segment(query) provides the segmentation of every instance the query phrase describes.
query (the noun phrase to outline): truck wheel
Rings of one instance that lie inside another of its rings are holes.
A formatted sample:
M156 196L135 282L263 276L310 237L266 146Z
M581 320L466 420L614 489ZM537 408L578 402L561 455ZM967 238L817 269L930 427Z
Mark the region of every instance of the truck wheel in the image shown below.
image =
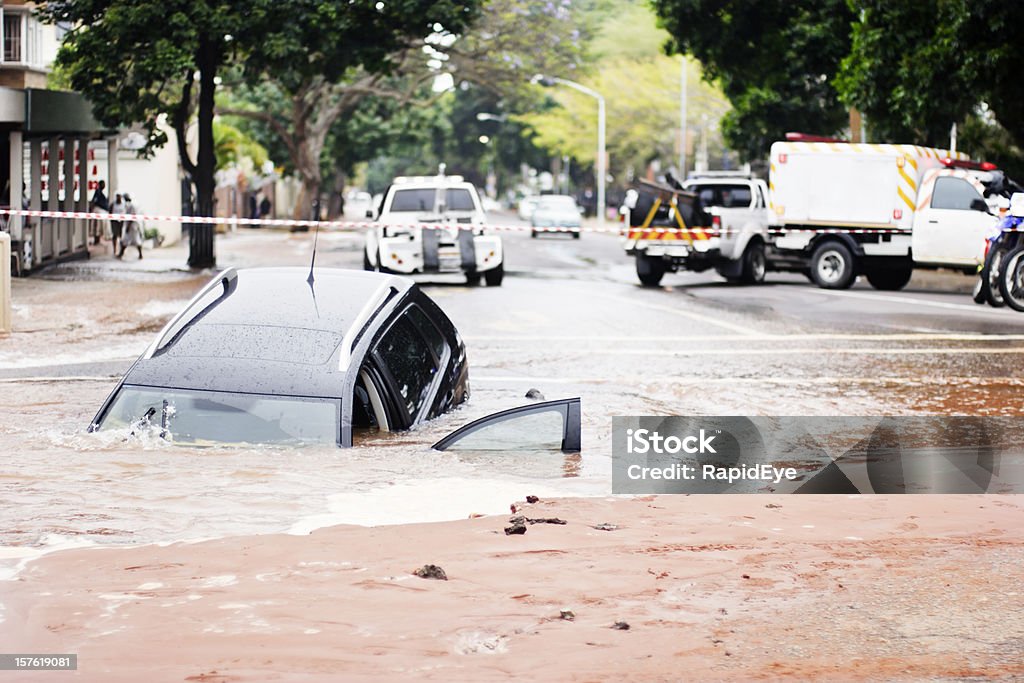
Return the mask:
M363 269L366 271L374 271L375 269L374 265L370 261L369 256L364 248Z
M537 232L535 229L531 229L531 235L530 233L531 238L537 238L538 233Z
M739 281L744 284L760 284L764 282L767 265L764 246L759 240L748 245L745 250L742 257L742 273Z
M869 283L876 289L884 291L894 291L902 289L910 281L912 274L912 266L908 265L904 265L896 268L878 268L870 270L866 273L866 277Z
M840 242L834 241L828 241L816 248L811 259L811 277L813 282L821 288L830 289L847 289L853 285L856 275L854 258L849 248Z
M484 278L487 286L499 286L502 284L504 273L503 263L501 263L495 268L484 272Z
M1024 247L1017 247L1003 258L998 279L1000 293L1005 303L1015 310L1024 313Z
M657 286L660 282L666 271L666 267L664 262L661 258L650 257L645 254L636 254L636 270L639 279L644 286Z
M481 278L481 272L475 271L467 271L465 273L467 285L472 286L476 286L480 284Z

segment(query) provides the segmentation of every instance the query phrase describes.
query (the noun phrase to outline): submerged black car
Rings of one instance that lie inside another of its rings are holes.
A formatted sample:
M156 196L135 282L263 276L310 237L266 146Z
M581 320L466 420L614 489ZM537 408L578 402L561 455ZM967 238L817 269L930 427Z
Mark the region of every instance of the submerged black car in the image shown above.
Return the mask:
M457 330L440 308L410 280L398 276L336 269L260 268L224 271L212 280L163 330L122 379L98 412L89 430L147 427L178 443L232 443L332 442L349 447L360 430L400 431L447 412L469 398L466 350ZM442 450L461 442L475 449L506 448L520 434L535 447L548 446L569 451L579 451L579 399L529 405L480 419L434 445Z

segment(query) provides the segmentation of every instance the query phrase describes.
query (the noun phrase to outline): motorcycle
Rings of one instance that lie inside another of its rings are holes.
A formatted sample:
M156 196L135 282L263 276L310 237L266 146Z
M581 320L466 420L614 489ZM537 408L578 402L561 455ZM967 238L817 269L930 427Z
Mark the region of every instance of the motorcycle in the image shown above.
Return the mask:
M1014 310L1024 313L1024 193L1014 193L1011 198L1009 214L1000 223L1001 235L1008 235L1005 239L1007 246L1012 245L1002 258L996 278L1001 299Z

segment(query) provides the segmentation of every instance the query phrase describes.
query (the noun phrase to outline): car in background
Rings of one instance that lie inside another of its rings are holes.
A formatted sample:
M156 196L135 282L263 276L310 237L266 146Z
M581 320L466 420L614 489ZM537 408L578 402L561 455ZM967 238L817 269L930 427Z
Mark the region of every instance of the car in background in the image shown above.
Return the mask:
M364 252L364 269L388 273L406 274L463 272L469 284L478 284L482 276L489 287L501 285L504 275L503 245L500 237L485 230L486 217L476 187L459 176L438 175L431 177L397 177L384 193L374 227L367 231ZM367 212L368 217L374 217L374 212Z
M519 201L517 213L520 219L526 221L530 220L536 207L539 197L535 196L526 196Z
M223 443L333 443L347 448L368 432L404 431L449 411L466 401L469 395L466 349L455 327L441 309L409 279L391 275L335 269L259 268L225 271L215 277L163 330L124 376L96 414L89 431L119 430L134 433L147 429L172 442L196 445ZM478 450L516 445L516 433L525 446L579 451L579 398L526 405L477 420L434 445L440 450L463 447Z
M570 232L574 238L579 239L581 232L581 219L582 211L573 197L566 195L542 195L538 200L531 217L531 237L535 239L540 232Z

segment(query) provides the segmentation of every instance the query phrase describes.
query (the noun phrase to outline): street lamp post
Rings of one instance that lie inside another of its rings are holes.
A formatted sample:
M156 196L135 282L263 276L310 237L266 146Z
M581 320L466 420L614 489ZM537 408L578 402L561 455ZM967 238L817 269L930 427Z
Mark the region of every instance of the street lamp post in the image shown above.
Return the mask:
M600 93L579 83L565 79L537 74L530 81L548 87L557 83L571 88L597 99L598 103L598 143L596 164L597 196L597 216L599 225L604 225L606 216L605 189L607 174L606 161L606 128L605 99Z

